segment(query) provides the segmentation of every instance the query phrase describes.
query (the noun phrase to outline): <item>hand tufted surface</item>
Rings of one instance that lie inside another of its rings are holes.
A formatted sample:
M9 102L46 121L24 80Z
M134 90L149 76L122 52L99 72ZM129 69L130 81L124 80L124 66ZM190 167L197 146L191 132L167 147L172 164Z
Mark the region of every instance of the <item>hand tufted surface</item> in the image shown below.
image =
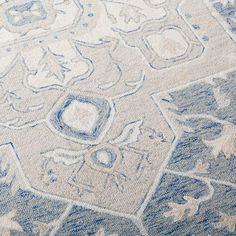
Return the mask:
M232 236L236 234L236 0L4 0L0 0L0 236L170 236Z

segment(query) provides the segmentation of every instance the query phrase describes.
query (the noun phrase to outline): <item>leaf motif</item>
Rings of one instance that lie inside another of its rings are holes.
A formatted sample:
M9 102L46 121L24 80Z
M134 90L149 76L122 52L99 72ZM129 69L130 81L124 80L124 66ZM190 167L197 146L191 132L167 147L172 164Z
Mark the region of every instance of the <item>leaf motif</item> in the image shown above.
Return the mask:
M236 215L228 215L224 213L220 213L220 219L218 223L213 224L214 227L217 228L226 228L228 231L233 233L235 231L236 225Z
M61 163L68 166L71 165L75 164L81 161L83 161L84 156L86 152L86 150L78 151L74 151L72 150L60 149L61 148L50 151L47 151L41 154L45 157L48 158L52 158L53 160L56 164Z
M233 155L236 155L236 143L235 145L236 137L236 126L230 123L226 123L223 128L223 130L221 135L222 136L214 140L203 140L204 144L212 149L212 153L215 158L217 158L220 152L222 151L226 157L226 158L230 158L232 154Z
M96 233L95 236L105 236L105 232L104 228L100 228ZM110 234L107 236L118 236L118 234Z
M55 220L53 221L52 221L48 223L38 222L34 222L35 226L36 225L33 229L33 233L37 234L38 232L40 236L46 235L52 227L54 227L58 222L59 221Z
M103 228L101 228L96 232L95 236L105 236L105 233Z
M222 108L226 107L230 105L230 99L228 99L226 94L222 94L220 91L220 90L219 86L218 88L213 89L214 95L217 103L220 108Z
M194 198L189 196L185 196L184 198L186 201L187 202L183 204L179 204L172 202L171 202L168 204L171 209L163 214L166 218L171 217L173 217L174 222L181 221L186 213L187 217L189 217L193 216L198 212L199 206L199 202L198 200ZM187 211L188 209L188 213Z
M122 132L118 137L113 140L110 141L111 144L115 144L120 146L124 146L138 141L138 138L141 133L141 131L140 129L143 123L142 119L137 121L133 122L125 126Z
M207 174L208 172L209 167L209 163L203 163L202 160L198 160L194 169L190 171L190 173L197 174Z
M0 227L2 227L4 229L15 230L21 232L23 232L23 228L19 225L20 224L11 218L17 217L16 216L16 211L17 213L16 209L13 209L13 210L6 214L0 217Z
M65 65L67 64L64 60L64 56L53 53L48 47L47 50L45 50L42 58L39 63L39 65L44 65L43 70L48 72L47 76L48 78L54 76L60 81L63 82L65 77L65 73L70 71L70 69Z

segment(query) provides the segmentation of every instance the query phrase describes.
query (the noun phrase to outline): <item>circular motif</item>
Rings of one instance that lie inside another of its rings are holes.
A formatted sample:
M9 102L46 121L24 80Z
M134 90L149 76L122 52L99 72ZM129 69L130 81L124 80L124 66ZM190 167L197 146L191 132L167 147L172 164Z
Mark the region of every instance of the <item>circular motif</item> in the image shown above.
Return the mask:
M114 150L110 148L104 148L106 147L99 149L93 152L90 157L92 157L91 158L95 164L106 168L112 168L116 160L117 156L117 155L114 151Z
M117 169L121 162L122 157L121 152L119 148L108 143L105 144L96 146L89 151L85 158L85 161L86 165L95 170L101 172L108 174L114 173Z

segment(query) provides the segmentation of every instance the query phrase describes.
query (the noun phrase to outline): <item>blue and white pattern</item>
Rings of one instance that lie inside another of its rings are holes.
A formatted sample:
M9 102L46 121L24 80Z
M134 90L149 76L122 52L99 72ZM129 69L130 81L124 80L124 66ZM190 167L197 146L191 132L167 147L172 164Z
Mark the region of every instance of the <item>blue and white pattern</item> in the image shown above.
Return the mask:
M181 236L236 235L236 69L235 65L236 53L236 1L232 0L25 0L1 0L0 5L0 235L38 236L149 236L166 235Z
M223 76L219 75L172 90L159 96L153 95L154 100L165 109L171 120L171 125L174 125L176 132L176 142L165 170L166 174L162 178L160 183L155 192L144 213L144 221L153 236L155 231L162 235L168 235L172 233L183 235L192 235L196 234L203 235L207 234L214 235L235 235L236 218L235 203L235 173L236 148L235 143L236 139L235 126L236 117L235 108L235 71L230 71ZM153 223L149 219L150 214L162 215L158 223ZM188 227L184 227L187 223Z

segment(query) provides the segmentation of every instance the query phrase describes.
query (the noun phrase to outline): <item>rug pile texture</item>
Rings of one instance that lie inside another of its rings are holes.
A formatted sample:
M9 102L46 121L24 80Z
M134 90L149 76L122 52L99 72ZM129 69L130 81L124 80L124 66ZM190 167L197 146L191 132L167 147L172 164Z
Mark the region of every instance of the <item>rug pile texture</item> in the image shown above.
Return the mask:
M0 0L0 236L167 236L236 236L236 0L5 0Z

